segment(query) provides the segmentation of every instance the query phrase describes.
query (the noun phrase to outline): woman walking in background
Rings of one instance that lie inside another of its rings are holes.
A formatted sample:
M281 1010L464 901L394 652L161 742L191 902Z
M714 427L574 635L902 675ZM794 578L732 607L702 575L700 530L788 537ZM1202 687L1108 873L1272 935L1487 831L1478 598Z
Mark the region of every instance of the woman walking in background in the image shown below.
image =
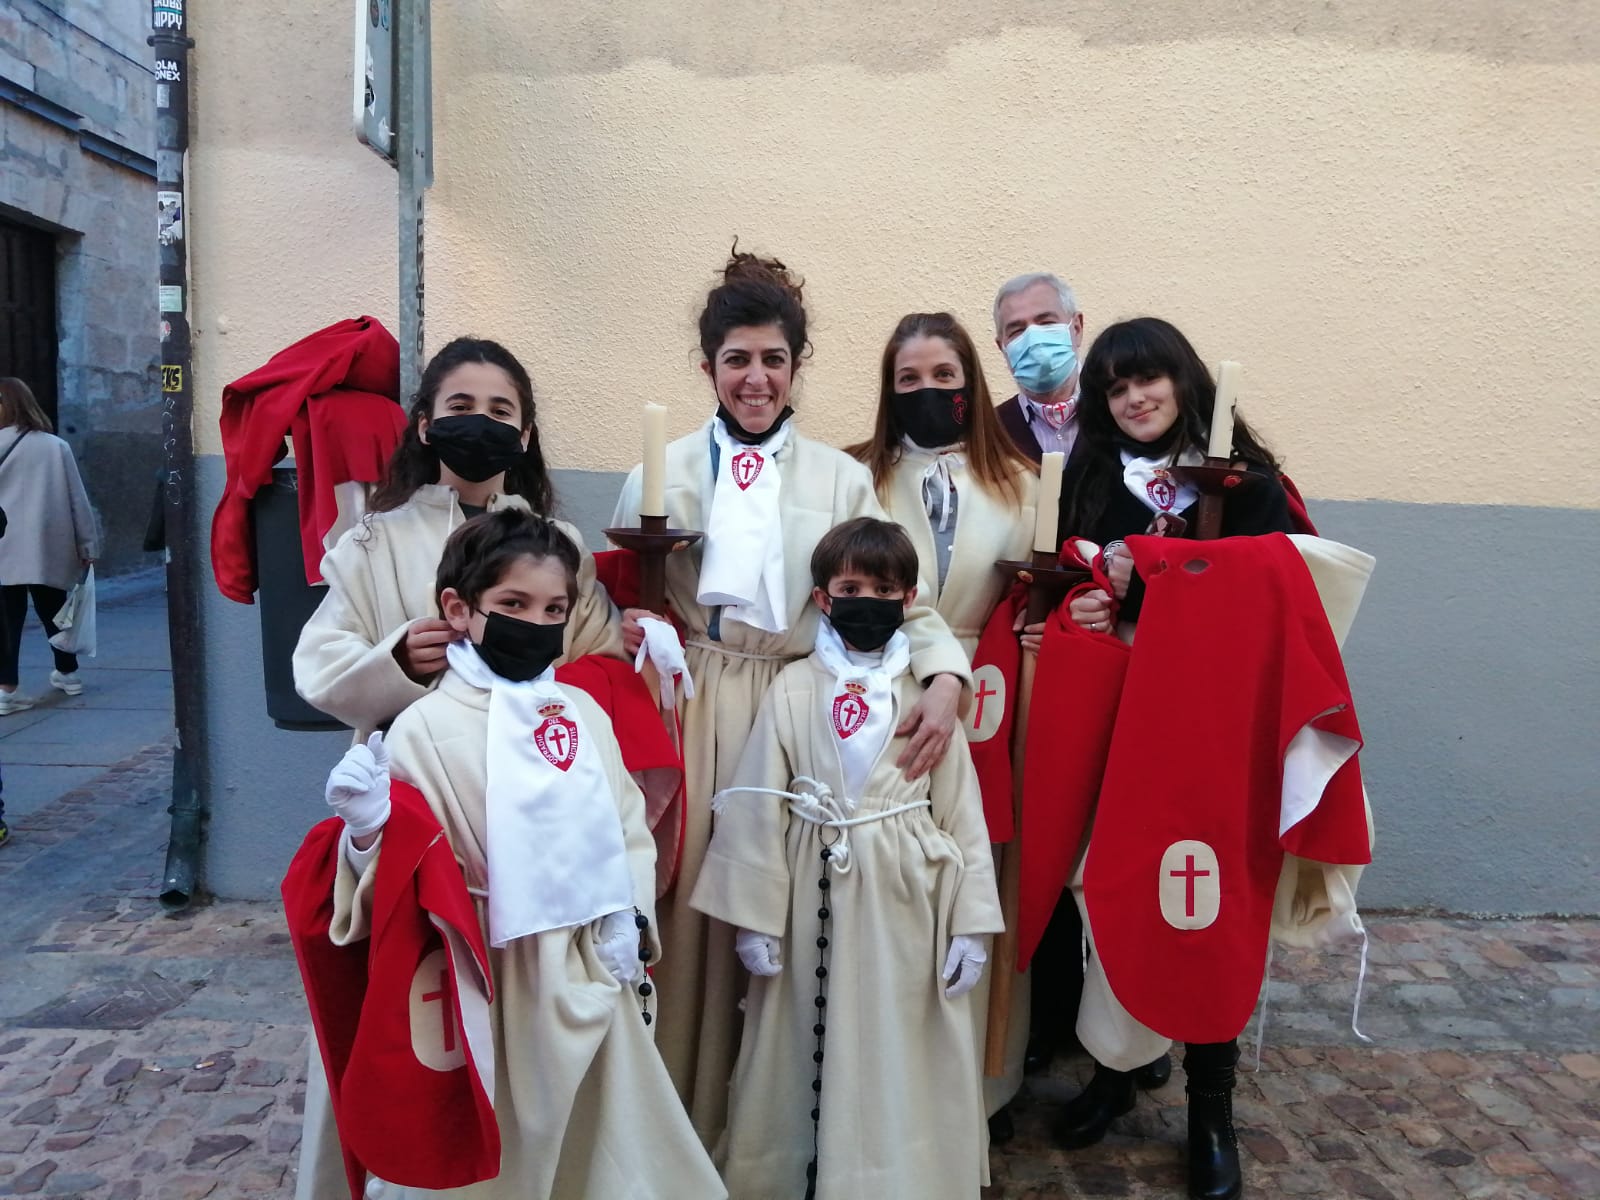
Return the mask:
M0 716L30 708L34 702L17 694L20 645L29 596L48 637L59 632L54 622L70 590L98 556L98 528L71 448L52 432L52 424L23 380L0 377L0 506L9 518L6 533L0 540L0 603L4 609L4 635L0 639ZM71 697L83 692L76 656L52 648L54 664L50 684Z

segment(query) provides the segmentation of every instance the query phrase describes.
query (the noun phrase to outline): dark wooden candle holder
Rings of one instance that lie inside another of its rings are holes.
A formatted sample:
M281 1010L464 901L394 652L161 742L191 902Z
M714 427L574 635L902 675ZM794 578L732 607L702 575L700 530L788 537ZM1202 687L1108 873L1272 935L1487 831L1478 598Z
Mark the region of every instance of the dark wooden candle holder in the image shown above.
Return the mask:
M1261 482L1261 478L1240 467L1233 466L1225 459L1207 457L1202 465L1177 465L1172 468L1172 475L1181 482L1191 484L1201 493L1194 537L1198 540L1214 540L1220 537L1225 498L1239 489L1251 487Z
M664 616L666 611L665 584L666 555L689 547L704 536L702 532L668 528L666 516L640 516L640 527L607 528L602 532L614 545L638 554L640 569L640 589L642 606L650 611Z
M1050 552L1034 551L1029 560L999 560L994 566L1010 581L1019 581L1028 586L1027 624L1034 624L1042 621L1073 587L1092 578L1090 573L1079 568L1062 568L1058 556Z

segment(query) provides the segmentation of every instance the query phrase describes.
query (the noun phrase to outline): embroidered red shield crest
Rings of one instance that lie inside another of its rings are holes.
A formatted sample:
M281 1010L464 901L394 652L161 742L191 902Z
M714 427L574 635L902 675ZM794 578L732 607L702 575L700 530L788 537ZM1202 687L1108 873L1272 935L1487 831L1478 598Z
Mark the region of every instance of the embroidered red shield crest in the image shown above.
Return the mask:
M1041 406L1041 412L1051 427L1058 430L1063 427L1068 417L1071 401Z
M1157 468L1147 487L1147 493L1154 504L1163 511L1170 509L1177 498L1177 490L1171 480L1170 474L1164 469Z
M536 747L545 759L563 772L569 770L576 758L579 736L576 724L564 716L565 706L557 703L540 707L540 714L546 718L534 731L532 739Z
M835 731L841 740L847 739L863 727L869 715L869 707L864 698L864 687L858 683L845 683L843 693L835 697L832 706L832 720Z
M967 407L967 401L964 395L957 394L952 401L953 415L955 422L964 426Z
M742 492L755 482L764 465L764 458L757 450L746 449L733 456L730 463L734 481Z

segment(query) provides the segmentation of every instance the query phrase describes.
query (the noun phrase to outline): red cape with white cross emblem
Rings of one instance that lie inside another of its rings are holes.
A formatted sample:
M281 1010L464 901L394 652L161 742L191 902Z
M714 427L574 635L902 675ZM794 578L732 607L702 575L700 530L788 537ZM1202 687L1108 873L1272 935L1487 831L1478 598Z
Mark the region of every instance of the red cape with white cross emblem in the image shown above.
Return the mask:
M1330 864L1369 863L1370 846L1358 759L1361 736L1339 651L1305 562L1285 535L1205 541L1134 537L1126 543L1148 588L1118 710L1085 869L1086 902L1096 947L1114 994L1134 1018L1175 1041L1214 1043L1236 1038L1247 1022L1260 990L1275 892L1285 852Z
M1023 603L1025 591L1016 586L999 602L985 626L973 654L973 700L964 723L974 767L977 773L990 842L1006 843L1014 837L1012 741L1014 724L1013 698L1019 681L1021 649L1012 624Z
M375 871L369 940L340 947L328 940L343 820L331 817L312 828L291 863L282 885L287 917L324 1065L353 1200L363 1200L366 1172L400 1185L437 1190L456 1188L496 1177L500 1168L500 1139L495 1113L468 1042L464 1011L484 1012L493 991L480 926L453 851L419 791L398 781L391 784L391 809Z

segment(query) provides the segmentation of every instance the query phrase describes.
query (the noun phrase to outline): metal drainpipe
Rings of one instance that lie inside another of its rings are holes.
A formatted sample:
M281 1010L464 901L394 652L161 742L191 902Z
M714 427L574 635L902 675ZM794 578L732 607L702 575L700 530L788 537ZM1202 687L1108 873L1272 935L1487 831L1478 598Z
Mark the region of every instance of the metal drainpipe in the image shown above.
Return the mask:
M156 49L157 167L163 410L164 486L167 538L167 594L176 740L171 783L170 834L160 900L169 910L187 907L198 888L206 812L205 727L198 543L192 430L193 398L191 330L188 320L187 219L184 171L189 142L188 53L195 43L186 34L185 0L152 0L153 35L147 41Z

